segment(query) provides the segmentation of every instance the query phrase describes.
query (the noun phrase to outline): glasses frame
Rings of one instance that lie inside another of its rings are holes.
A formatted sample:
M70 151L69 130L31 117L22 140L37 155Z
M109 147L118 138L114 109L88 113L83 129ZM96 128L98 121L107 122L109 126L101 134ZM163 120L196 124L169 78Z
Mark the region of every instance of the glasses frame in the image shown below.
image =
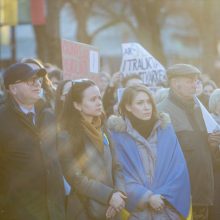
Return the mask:
M14 84L21 83L22 83L22 82L27 84L29 86L34 86L38 83L40 83L41 86L43 82L43 77L32 77L32 78L25 80L21 81L23 80L19 80L14 83Z

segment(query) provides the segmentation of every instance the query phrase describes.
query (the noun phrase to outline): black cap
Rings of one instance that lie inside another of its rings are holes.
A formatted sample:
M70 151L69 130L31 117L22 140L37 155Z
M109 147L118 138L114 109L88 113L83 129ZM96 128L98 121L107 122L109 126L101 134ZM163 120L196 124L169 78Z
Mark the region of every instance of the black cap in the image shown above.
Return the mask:
M200 70L196 67L192 65L188 64L176 64L172 66L167 69L167 75L168 79L170 79L174 77L184 76L187 77L196 76L200 76L201 74Z
M45 76L47 72L46 71L44 68L40 68L37 64L31 63L17 63L8 67L4 73L3 76L5 88L8 89L8 86L11 84L15 84L15 83L20 81L24 81L30 78L35 75L41 77Z

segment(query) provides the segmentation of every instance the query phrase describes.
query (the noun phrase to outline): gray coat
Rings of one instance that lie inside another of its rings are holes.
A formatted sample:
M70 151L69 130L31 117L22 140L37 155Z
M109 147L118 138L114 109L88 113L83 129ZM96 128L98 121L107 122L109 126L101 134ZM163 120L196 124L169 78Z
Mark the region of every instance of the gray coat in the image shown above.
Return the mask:
M211 154L208 143L208 136L205 127L204 121L199 106L194 105L190 108L185 105L180 101L171 93L168 98L163 101L158 105L158 109L169 114L176 133L184 154L188 167L190 175L191 188L192 196L192 201L193 205L209 206L213 204L214 188L213 170Z
M109 205L108 203L112 193L116 190L124 192L124 184L120 166L115 157L114 151L108 143L104 144L104 151L102 155L87 137L85 137L85 152L82 157L78 158L74 158L73 152L73 148L70 144L66 144L63 148L61 159L62 164L65 175L68 181L71 185L74 191L71 193L76 193L80 196L81 200L86 208L85 212L90 216L90 219L105 219L106 211Z

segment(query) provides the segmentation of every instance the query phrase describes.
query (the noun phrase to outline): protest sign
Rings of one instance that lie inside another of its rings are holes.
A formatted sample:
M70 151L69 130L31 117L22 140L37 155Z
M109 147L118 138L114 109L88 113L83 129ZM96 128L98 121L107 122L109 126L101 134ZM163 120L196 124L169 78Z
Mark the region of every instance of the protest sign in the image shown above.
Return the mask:
M137 43L125 43L123 44L122 45L122 61L120 70L124 77L130 74L134 73L138 73L141 77L144 83L151 86L155 86L167 80L165 68L146 50L139 44Z
M123 93L125 89L126 88L118 88L117 91L117 102L119 103L122 97Z
M66 79L73 79L88 78L94 80L95 82L97 77L98 79L97 73L99 73L100 58L98 49L90 45L85 44L77 42L73 42L68 40L63 39L61 43L62 51L62 58L63 74L63 78Z
M213 133L215 131L220 131L220 128L216 121L214 119L208 111L204 106L199 100L196 96L195 99L196 102L200 107L202 114L205 124L207 131L207 133Z

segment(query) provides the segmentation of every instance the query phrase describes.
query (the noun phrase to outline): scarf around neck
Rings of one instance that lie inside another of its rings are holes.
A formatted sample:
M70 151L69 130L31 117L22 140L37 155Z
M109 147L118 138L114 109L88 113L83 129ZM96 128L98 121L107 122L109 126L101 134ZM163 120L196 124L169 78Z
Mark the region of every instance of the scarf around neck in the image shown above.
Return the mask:
M101 128L102 122L101 117L95 117L91 124L90 122L89 122L83 119L82 120L82 125L85 132L88 137L92 142L99 152L102 153L103 151L103 136Z
M152 116L150 120L143 120L138 118L131 113L128 113L127 116L129 120L130 121L133 128L138 131L140 135L144 137L146 139L148 138L151 133L152 130L156 122L156 121Z

